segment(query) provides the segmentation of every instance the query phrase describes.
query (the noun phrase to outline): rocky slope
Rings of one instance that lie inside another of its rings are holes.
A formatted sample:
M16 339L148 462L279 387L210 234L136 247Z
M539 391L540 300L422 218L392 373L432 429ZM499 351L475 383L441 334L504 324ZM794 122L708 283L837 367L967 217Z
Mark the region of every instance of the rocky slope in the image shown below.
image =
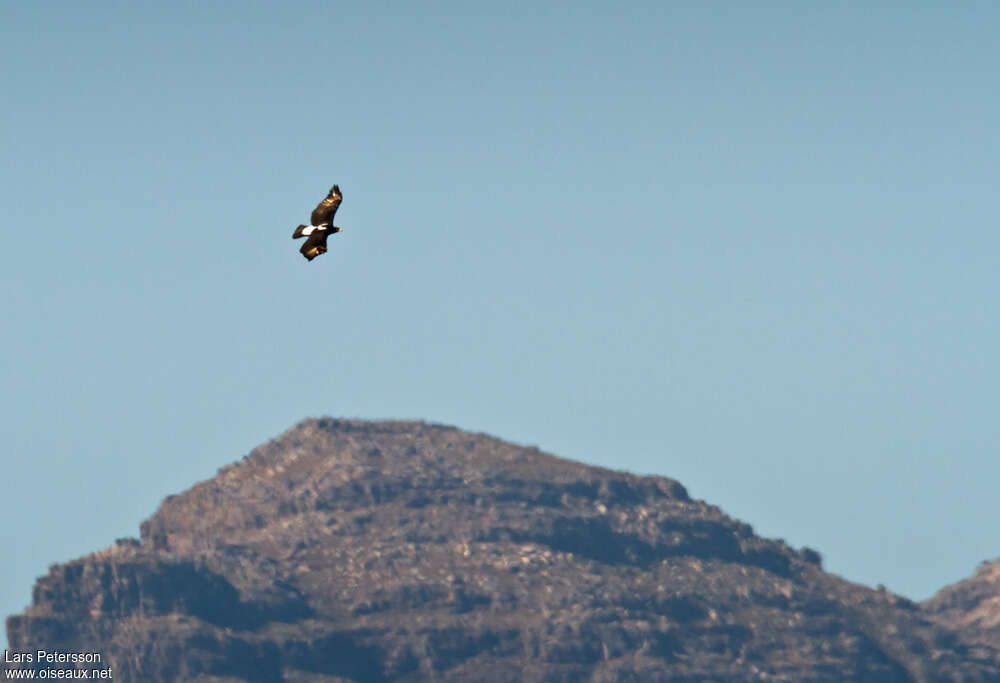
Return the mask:
M1000 559L989 562L983 562L973 576L943 589L921 606L938 621L953 628L964 630L975 635L975 640L1000 648Z
M53 568L37 582L29 610L6 620L11 652L46 650L99 653L117 681L279 682L386 681L1000 681L999 646L929 617L918 606L898 596L849 583L822 571L817 553L756 536L751 528L703 502L692 500L679 482L590 467L454 428L410 422L374 422L309 419L183 494L167 498L141 529L141 541L121 540L110 548ZM38 662L5 665L39 669Z

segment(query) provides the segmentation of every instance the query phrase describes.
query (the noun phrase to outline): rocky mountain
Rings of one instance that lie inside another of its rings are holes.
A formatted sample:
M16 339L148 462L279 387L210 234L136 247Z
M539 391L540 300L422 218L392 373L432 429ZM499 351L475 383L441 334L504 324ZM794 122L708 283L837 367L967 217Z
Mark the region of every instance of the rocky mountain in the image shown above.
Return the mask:
M974 634L977 641L1000 648L1000 558L991 562L983 562L973 576L943 589L930 599L923 603L922 607L941 623Z
M122 539L112 547L50 569L34 588L31 608L6 620L11 654L35 652L98 653L117 681L227 683L449 681L1000 681L1000 645L888 592L849 583L822 570L818 553L755 535L751 527L690 496L678 481L595 468L456 428L412 422L370 422L327 418L303 422L210 479L166 500L141 527L141 540ZM37 669L58 665L25 661L4 664L9 669ZM939 616L966 603L942 601ZM93 663L61 664L83 670Z

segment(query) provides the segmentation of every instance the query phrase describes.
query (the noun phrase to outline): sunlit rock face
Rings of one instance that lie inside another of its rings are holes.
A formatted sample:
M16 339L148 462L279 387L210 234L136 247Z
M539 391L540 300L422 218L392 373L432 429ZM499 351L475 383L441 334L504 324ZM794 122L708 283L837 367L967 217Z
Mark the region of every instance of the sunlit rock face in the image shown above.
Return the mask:
M943 589L921 605L940 623L973 634L978 642L1000 649L1000 559L983 562L973 576Z
M167 499L141 527L141 541L123 539L110 548L50 569L34 588L32 607L7 621L10 654L44 651L99 653L116 680L157 682L506 681L1000 681L996 647L959 622L932 621L921 607L887 592L852 584L822 571L818 553L756 536L750 526L725 516L718 508L690 498L679 482L591 467L479 434L417 422L374 422L327 419L306 420L206 481ZM55 668L37 661L7 661L7 669ZM93 668L82 661L57 667Z

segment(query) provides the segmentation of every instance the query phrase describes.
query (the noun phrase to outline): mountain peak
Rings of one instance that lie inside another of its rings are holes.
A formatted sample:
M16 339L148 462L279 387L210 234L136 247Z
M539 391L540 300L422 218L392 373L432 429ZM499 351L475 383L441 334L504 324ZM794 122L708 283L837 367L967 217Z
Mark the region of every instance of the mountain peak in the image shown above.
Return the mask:
M676 480L597 468L453 427L417 422L307 419L190 490L167 498L141 528L142 541L122 540L110 549L53 568L36 585L32 608L7 620L11 648L103 651L127 680L160 681L611 680L762 680L994 680L1000 673L996 650L987 644L967 645L961 632L925 620L918 606L898 596L848 583L821 570L818 553L755 535L751 527L690 496Z

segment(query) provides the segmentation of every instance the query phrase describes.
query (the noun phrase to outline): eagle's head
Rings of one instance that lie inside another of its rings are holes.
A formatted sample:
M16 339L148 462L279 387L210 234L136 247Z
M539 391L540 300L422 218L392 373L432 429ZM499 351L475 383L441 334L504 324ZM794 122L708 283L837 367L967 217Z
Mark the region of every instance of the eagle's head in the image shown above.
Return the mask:
M331 234L334 234L342 231L343 230L339 227L335 226L331 226L330 230Z

